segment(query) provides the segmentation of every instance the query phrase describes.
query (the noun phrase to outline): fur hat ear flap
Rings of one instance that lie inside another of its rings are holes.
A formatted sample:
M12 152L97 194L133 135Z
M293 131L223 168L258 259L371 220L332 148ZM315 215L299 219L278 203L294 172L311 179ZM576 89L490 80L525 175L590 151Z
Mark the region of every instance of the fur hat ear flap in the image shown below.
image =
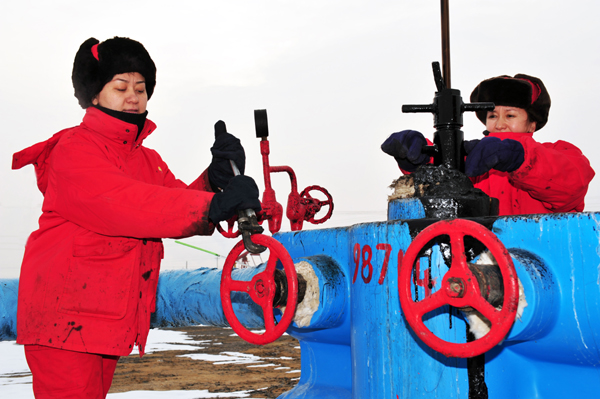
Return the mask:
M525 108L532 120L537 122L537 126L536 131L544 127L547 122L551 105L551 99L545 86L541 79L531 76L523 74L518 74L513 77L517 79L525 80L531 83L532 87L535 89L533 95L533 100L529 107Z
M529 119L536 122L536 131L540 129L546 124L548 117L550 105L550 97L542 81L538 78L522 74L518 74L513 77L506 75L499 76L482 81L472 92L470 98L470 102L492 102L497 106L510 106L524 109L528 113ZM487 111L477 111L476 114L479 120L486 125Z
M89 38L80 47L75 57L72 74L72 81L74 89L74 95L78 100L81 107L85 109L92 105L92 99L101 91L104 84L99 79L99 64L92 52L92 47L100 42L94 38Z
M115 37L100 43L94 38L87 39L81 46L76 55L73 68L72 79L75 91L75 95L84 109L92 105L93 98L103 89L104 85L112 80L115 75L123 73L138 72L144 77L147 95L151 99L156 82L156 67L149 54L141 43L131 39L122 37Z

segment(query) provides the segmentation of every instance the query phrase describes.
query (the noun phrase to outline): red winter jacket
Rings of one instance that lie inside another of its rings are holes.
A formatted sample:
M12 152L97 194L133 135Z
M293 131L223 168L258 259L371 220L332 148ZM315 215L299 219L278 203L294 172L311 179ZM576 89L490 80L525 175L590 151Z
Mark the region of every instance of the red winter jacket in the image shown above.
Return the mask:
M155 310L155 296L163 250L161 239L212 234L214 227L208 220L208 210L212 196L206 172L189 186L176 179L158 153L140 144L157 126L148 119L137 141L137 127L112 117L91 106L86 112L81 125L61 131L48 140L13 155L13 170L29 164L35 165L38 187L45 196L38 228L28 239L21 269L18 299L17 342L21 344L36 344L76 351L123 356L128 355L136 342L143 354L150 323L150 314Z
M564 141L558 141L554 143L538 143L533 138L533 133L490 133L490 137L507 138L519 141L523 145L525 152L525 161L516 171L508 173L492 170L481 176L472 178L475 187L480 189L490 196L499 199L500 204L499 215L534 214L568 212L580 212L584 210L584 198L587 192L589 184L595 174L588 160L576 146Z

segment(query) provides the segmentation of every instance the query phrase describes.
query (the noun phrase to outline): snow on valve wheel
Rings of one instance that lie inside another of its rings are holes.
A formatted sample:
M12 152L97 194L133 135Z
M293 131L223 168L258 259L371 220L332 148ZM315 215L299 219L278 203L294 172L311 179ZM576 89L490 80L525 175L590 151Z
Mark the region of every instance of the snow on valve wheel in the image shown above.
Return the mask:
M416 236L404 255L399 274L398 286L401 307L407 321L417 335L426 345L448 357L458 357L462 358L473 357L486 352L502 341L514 323L517 309L519 294L517 275L512 260L505 247L491 231L477 223L462 219L437 222L429 226ZM491 330L483 337L474 341L462 344L447 342L434 335L423 323L423 315L447 304L457 308L471 307L482 313L491 323ZM452 259L450 268L442 279L441 288L431 295L418 302L413 301L411 285L413 277L413 269L420 253L431 240L442 235L449 235ZM481 242L492 254L499 266L504 286L504 297L501 311L495 308L482 297L476 278L469 269L466 257L464 240L464 236L470 236Z
M260 234L253 234L250 239L255 243L267 247L270 251L266 269L262 272L255 275L251 281L232 280L232 271L236 260L244 250L243 240L239 242L230 252L225 262L221 277L220 294L224 313L231 327L242 339L253 344L264 345L272 342L279 338L287 329L292 321L297 303L298 287L297 276L293 262L289 254L283 245L271 237ZM262 308L265 326L265 332L261 334L251 332L239 321L233 310L230 293L234 291L245 292L249 294L252 300ZM276 290L275 277L276 264L279 259L283 265L287 281L287 299L286 306L280 321L276 323L273 312L273 303Z

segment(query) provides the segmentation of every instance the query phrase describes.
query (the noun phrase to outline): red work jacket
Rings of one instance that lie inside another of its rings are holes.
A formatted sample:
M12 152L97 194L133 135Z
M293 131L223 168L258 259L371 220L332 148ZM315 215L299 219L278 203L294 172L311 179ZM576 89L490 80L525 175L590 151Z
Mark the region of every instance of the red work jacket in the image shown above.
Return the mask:
M36 344L76 351L123 356L128 355L137 342L143 355L150 323L150 314L155 310L155 296L163 250L161 239L211 234L215 227L208 221L208 210L212 196L206 172L189 186L176 179L157 152L142 146L142 142L157 126L148 119L137 141L137 127L112 117L90 106L79 126L63 130L47 140L13 155L13 170L29 164L34 164L39 187L44 196L39 229L32 233L27 242L19 282L17 326L17 342L21 344Z
M584 210L584 199L591 181L595 174L588 160L576 146L564 141L558 141L554 143L539 143L533 139L533 133L489 133L489 137L497 137L503 140L508 138L519 141L523 145L524 151L524 162L518 169L512 172L502 172L493 169L483 175L470 178L476 188L480 189L488 195L499 200L499 215L538 214L568 212L580 212ZM401 169L404 174L409 173ZM431 145L431 140L426 141Z
M588 160L576 146L564 141L558 141L554 143L539 143L533 139L533 133L490 133L489 136L504 139L508 138L519 141L523 146L525 153L523 164L516 170L510 173L491 170L485 174L471 179L476 187L480 189L490 196L499 199L500 206L499 215L534 214L568 212L580 212L584 210L584 198L587 192L589 184L595 174Z

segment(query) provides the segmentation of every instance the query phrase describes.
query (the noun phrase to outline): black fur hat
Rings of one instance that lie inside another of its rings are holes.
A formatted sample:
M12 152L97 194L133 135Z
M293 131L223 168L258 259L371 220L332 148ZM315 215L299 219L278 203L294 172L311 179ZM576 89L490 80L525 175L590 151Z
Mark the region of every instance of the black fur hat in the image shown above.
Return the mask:
M538 78L522 74L518 74L513 77L506 75L499 76L482 81L472 92L470 98L470 102L492 102L497 106L511 106L525 109L531 121L536 121L536 131L541 129L547 122L551 101L550 97L542 81ZM479 120L485 124L487 116L487 111L477 111L476 114Z
M141 43L131 39L122 37L115 37L101 43L95 38L88 39L81 45L75 57L72 74L72 81L75 90L74 94L82 108L86 109L92 105L92 100L116 74L132 72L138 72L144 77L148 99L151 97L156 83L156 67L149 54Z

